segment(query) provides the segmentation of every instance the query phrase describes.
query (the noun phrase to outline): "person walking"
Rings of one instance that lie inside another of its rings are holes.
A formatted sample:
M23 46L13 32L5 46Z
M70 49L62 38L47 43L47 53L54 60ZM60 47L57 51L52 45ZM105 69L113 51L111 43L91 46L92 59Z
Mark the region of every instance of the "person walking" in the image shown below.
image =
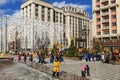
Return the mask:
M53 71L52 77L58 76L57 77L59 78L60 66L61 64L59 60L55 59L54 63L53 64L53 68L54 66Z
M120 60L120 53L119 51L118 57Z
M41 64L43 64L44 63L45 65L45 57L44 53L41 53Z
M89 54L87 53L85 54L86 62L88 62L89 58Z
M32 63L33 59L33 54L31 54L30 56L30 60Z
M105 60L105 54L103 52L101 55L102 62L106 61Z
M54 56L51 52L50 57L50 63L53 63L54 61Z
M39 62L37 63L41 63L41 53L39 53L38 56Z
M24 62L26 62L27 56L24 52Z
M86 66L86 70L87 76L90 76L90 68L87 64Z
M18 54L18 59L19 63L21 60L21 56L22 55Z
M86 77L86 73L85 75L86 71L85 73L86 68L84 64L82 64L81 69L81 75L82 77Z
M112 64L115 65L116 63L116 58L114 54L113 53L111 60L112 60Z

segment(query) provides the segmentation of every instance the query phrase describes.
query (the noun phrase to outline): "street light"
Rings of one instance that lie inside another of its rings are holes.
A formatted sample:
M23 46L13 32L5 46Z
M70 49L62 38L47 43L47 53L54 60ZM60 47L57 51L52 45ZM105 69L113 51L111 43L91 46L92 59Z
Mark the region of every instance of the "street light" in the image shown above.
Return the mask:
M7 40L7 22L8 16L4 16L3 21L5 28L5 33L4 40L5 38L4 43L4 53L6 53L8 49Z
M0 37L0 52L2 52L2 26L3 20L1 16L0 19L0 34L1 32Z

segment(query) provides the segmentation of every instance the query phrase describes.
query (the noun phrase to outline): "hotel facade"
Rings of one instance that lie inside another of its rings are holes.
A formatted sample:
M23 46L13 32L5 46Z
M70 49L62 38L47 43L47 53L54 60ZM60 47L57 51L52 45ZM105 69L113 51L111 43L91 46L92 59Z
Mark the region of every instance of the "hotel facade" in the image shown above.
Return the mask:
M96 45L95 42L96 38L99 39L100 43L100 45L101 43L103 47L106 47L110 49L111 50L117 48L119 48L120 50L120 0L92 0L92 7L93 11L92 9L93 14L92 27L94 28L93 31L94 31L93 34L94 39L93 42L94 42L94 46Z
M64 34L69 35L65 33L67 32L65 32L63 35L63 43L60 43L67 47L71 46L70 45L71 38L73 38L75 42L77 48L78 47L83 46L87 48L88 47L90 46L90 40L89 35L90 23L89 14L81 9L82 8L76 7L67 6L60 8L56 8L58 7L53 6L53 4L46 2L42 0L28 0L22 4L21 7L21 14L23 18L32 18L40 20L40 21L49 22L50 24L57 23L58 25L61 24L63 25L63 31L66 27L67 26L70 32L69 34L70 34L69 38L67 40L64 35ZM86 41L83 45L83 41L81 44L80 40L81 42L82 40L79 39L83 37L82 31L81 30L85 27L86 29Z

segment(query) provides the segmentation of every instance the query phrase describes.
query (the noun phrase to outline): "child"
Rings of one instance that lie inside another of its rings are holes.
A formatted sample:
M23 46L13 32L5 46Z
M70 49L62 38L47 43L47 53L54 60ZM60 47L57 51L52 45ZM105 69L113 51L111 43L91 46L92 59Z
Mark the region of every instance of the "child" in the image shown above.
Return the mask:
M58 79L59 78L60 66L61 65L60 62L60 60L59 62L56 58L53 64L54 69L53 67L53 73L52 77L55 77L57 74Z
M86 65L86 70L87 76L90 76L90 69L88 65Z
M85 72L86 74L85 69L86 69L84 64L82 64L81 69L81 75L82 77L86 77Z

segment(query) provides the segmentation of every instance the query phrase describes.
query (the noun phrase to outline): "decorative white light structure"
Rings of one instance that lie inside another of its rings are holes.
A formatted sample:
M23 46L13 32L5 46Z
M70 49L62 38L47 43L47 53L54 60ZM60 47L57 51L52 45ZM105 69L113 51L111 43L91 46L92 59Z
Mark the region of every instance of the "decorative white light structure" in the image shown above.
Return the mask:
M14 43L14 50L18 50L16 49L17 47L17 40L19 40L20 44L20 49L27 49L27 48L33 51L36 49L34 48L53 48L53 44L55 40L57 44L61 44L61 46L64 46L63 41L64 43L63 37L64 39L64 32L66 37L66 39L69 41L67 42L70 46L70 42L72 30L70 26L69 25L65 25L60 23L49 22L41 21L38 19L26 18L24 19L20 17L13 17L9 16L8 18L5 18L6 21L7 22L2 24L6 24L6 30L7 28L6 32L7 30L5 37L6 38L4 38L7 43L6 44L9 44L12 40ZM9 48L6 48L10 45L7 45L7 47L5 46L4 45L4 49L8 49L6 50L4 51L9 51ZM16 34L17 32L17 36L16 38Z

